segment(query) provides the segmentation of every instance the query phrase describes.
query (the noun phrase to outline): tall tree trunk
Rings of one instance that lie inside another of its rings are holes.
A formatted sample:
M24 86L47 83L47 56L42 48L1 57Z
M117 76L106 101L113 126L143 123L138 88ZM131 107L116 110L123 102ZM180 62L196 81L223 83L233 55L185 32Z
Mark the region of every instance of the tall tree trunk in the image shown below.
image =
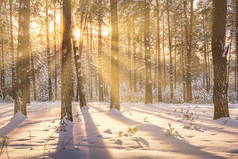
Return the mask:
M172 54L171 37L170 24L170 20L169 5L169 0L167 0L167 15L168 27L168 31L169 47L169 58L170 62L169 67L169 72L170 76L168 77L170 77L169 81L170 85L170 97L172 101L173 99L174 94L173 85L173 67Z
M133 86L135 93L137 90L137 67L136 62L137 58L136 49L136 38L135 27L135 23L134 25L135 21L135 16L133 16L132 25L132 38L133 54L133 73L134 71L133 76L134 76L133 79L134 79L133 82Z
M16 84L16 72L15 55L14 46L13 29L13 19L12 21L13 14L13 10L12 1L14 0L9 0L10 16L10 42L11 58L11 63L12 79L12 95L14 102L14 114L16 114L18 110L18 106L19 106L17 101Z
M102 0L99 0L99 8L100 12L99 10L98 23L98 28L99 26L98 31L98 71L99 87L99 101L102 102L104 101L103 88L104 88L103 79L103 62L102 57L103 57L102 53L103 55L102 46L102 21L103 23L102 18L102 12L101 14L102 8Z
M63 0L63 25L64 23L63 32L62 51L62 61L61 84L62 99L61 100L61 119L65 118L66 119L72 121L73 121L72 113L72 109L73 85L73 74L72 69L73 71L72 62L72 47L71 43L72 27L72 17L71 4L71 0Z
M132 89L132 65L131 50L131 29L130 29L131 27L129 27L127 35L128 43L128 52L127 50L128 54L128 67L127 65L128 69L128 76L129 90L129 98L130 100ZM128 25L130 26L130 24Z
M157 56L158 72L158 102L161 102L162 100L162 93L161 89L162 85L162 79L161 64L161 55L160 40L160 9L159 0L156 0L156 4L157 16Z
M30 24L30 0L20 0L19 3L19 25L18 30L19 28L18 41L18 47L17 68L17 91L18 95L17 95L19 102L19 107L17 112L21 111L23 115L27 115L27 110L26 105L29 101L30 79L29 80L30 74Z
M206 90L208 93L209 91L209 84L208 69L208 59L209 61L208 57L209 51L208 53L207 44L208 42L206 34L207 34L207 31L205 29L205 18L204 16L206 15L203 15L203 30L205 34L205 38L203 46L204 56L204 71L205 71L204 75L206 76L204 76L205 82L204 80L205 84L204 82Z
M187 102L191 102L192 100L192 74L191 70L192 56L192 40L193 24L193 7L194 3L193 5L194 0L191 0L190 5L190 22L189 31L188 44L187 59L186 74L186 78L187 94Z
M174 87L176 90L177 82L177 37L175 37L175 44L174 48L175 46L174 50L175 48L174 53Z
M31 74L33 86L33 96L35 102L37 99L37 95L36 84L35 71L34 56L32 52L31 53L30 59L31 57L30 61L31 59Z
M184 13L184 21L185 19L184 28L185 33L184 37L185 43L184 41L185 46L184 44L185 49L184 58L184 68L183 81L184 83L183 82L184 94L184 101L187 102L188 102L188 88L187 90L188 79L187 74L188 76L188 49L189 43L188 28L188 24L187 9L187 1L185 0L183 1Z
M83 86L83 76L81 63L82 63L83 44L83 39L86 27L87 27L87 15L81 15L81 19L80 30L81 33L79 39L79 43L78 48L75 40L74 40L73 44L74 51L74 55L76 71L77 78L78 82L77 83L77 88L78 94L80 98L80 105L81 109L82 107L87 105L86 100L86 99Z
M110 0L111 18L111 33L112 31L111 39L111 91L110 108L115 108L119 110L120 110L120 100L119 87L120 89L119 80L119 76L120 72L119 65L119 41L118 24L117 5L117 0Z
M55 84L54 82L55 86L54 86L55 88L55 100L57 100L58 96L58 89L57 74L57 37L56 22L56 0L52 1L54 2L54 80Z
M236 84L236 88L237 102L238 100L238 87L237 89L238 83L238 29L237 31L238 27L238 20L237 22L238 18L238 0L236 0L235 7L236 8L235 11L235 28L236 32L235 30L236 44L236 72L235 77L236 81L235 86Z
M150 45L150 4L146 0L144 1L145 5L145 13L144 17L145 27L144 35L145 53L145 69L146 83L145 100L145 104L153 103L152 102L152 86L151 63Z
M4 31L3 24L0 24L1 26L1 57L0 62L1 66L0 64L1 70L1 94L4 101L6 96L5 80L5 55L4 51L5 53L4 46Z
M89 95L91 101L93 98L93 94L92 79L92 69L93 71L92 64L93 49L93 39L92 24L92 20L90 19L89 23L90 21L90 48L89 63L89 71L90 69L89 74Z
M166 59L165 44L165 25L164 14L163 16L162 22L163 24L163 32L162 30L163 34L162 42L163 56L163 77L164 77L163 79L164 91L167 85L167 80L166 65Z
M228 85L227 80L227 53L228 49L225 45L226 27L227 5L227 0L213 0L213 14L212 35L212 54L213 58L214 74L214 84L213 91L214 113L214 119L218 119L224 117L229 117L228 101L227 94Z
M47 54L48 70L48 100L51 101L52 101L52 87L51 72L52 74L51 70L52 72L51 67L51 56L50 52L49 39L49 27L48 10L49 6L48 4L48 0L46 0L46 34L47 50Z

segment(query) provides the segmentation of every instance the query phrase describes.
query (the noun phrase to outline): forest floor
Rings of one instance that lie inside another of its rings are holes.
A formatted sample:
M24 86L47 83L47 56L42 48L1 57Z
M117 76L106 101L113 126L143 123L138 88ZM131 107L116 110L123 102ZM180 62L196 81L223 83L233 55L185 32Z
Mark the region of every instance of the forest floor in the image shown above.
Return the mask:
M214 121L212 120L213 112L213 105L181 104L154 104L150 105L129 103L125 103L121 104L121 112L114 110L109 111L109 103L89 103L88 106L81 110L78 104L74 103L73 110L73 123L66 121L66 127L60 127L60 102L50 103L41 103L33 102L28 108L28 118L19 113L13 119L13 104L3 103L0 104L0 159L11 158L17 159L26 158L31 158L82 159L143 159L195 159L199 158L203 159L226 158L238 158L238 105L230 105L231 118L225 118Z

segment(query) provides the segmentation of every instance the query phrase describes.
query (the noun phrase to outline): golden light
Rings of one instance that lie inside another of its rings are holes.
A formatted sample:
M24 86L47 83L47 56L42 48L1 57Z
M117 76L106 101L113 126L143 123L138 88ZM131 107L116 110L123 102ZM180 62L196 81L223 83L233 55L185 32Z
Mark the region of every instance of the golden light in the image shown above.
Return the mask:
M104 37L108 36L109 32L108 28L104 28L102 32L102 34Z
M61 16L58 12L58 14L56 14L56 23L59 24L60 24L61 20Z
M80 29L74 29L74 35L77 40L79 40L80 36Z

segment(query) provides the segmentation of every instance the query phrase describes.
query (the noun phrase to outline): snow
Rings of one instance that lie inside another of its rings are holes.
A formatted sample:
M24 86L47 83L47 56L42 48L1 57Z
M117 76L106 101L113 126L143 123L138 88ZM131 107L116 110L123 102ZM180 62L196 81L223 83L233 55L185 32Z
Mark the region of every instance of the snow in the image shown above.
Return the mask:
M213 114L213 106L206 104L167 104L163 103L157 104L121 103L121 112L116 109L109 110L110 103L90 103L81 110L78 103L73 103L73 122L64 120L63 125L60 120L60 102L51 103L47 102L41 103L37 101L28 106L28 118L20 113L16 114L13 118L13 104L5 103L0 103L0 159L11 158L15 159L24 158L35 158L80 159L109 159L113 158L117 159L160 158L164 159L171 158L187 159L190 158L197 159L212 158L238 158L238 105L229 105L230 109L231 118L223 118L216 121L212 120Z

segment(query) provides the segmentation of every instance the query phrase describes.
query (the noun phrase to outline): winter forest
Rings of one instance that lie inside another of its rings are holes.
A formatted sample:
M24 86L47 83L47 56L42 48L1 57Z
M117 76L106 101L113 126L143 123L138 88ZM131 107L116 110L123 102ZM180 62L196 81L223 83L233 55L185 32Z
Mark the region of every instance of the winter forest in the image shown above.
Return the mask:
M0 159L216 159L238 159L238 23L238 0L0 0Z

